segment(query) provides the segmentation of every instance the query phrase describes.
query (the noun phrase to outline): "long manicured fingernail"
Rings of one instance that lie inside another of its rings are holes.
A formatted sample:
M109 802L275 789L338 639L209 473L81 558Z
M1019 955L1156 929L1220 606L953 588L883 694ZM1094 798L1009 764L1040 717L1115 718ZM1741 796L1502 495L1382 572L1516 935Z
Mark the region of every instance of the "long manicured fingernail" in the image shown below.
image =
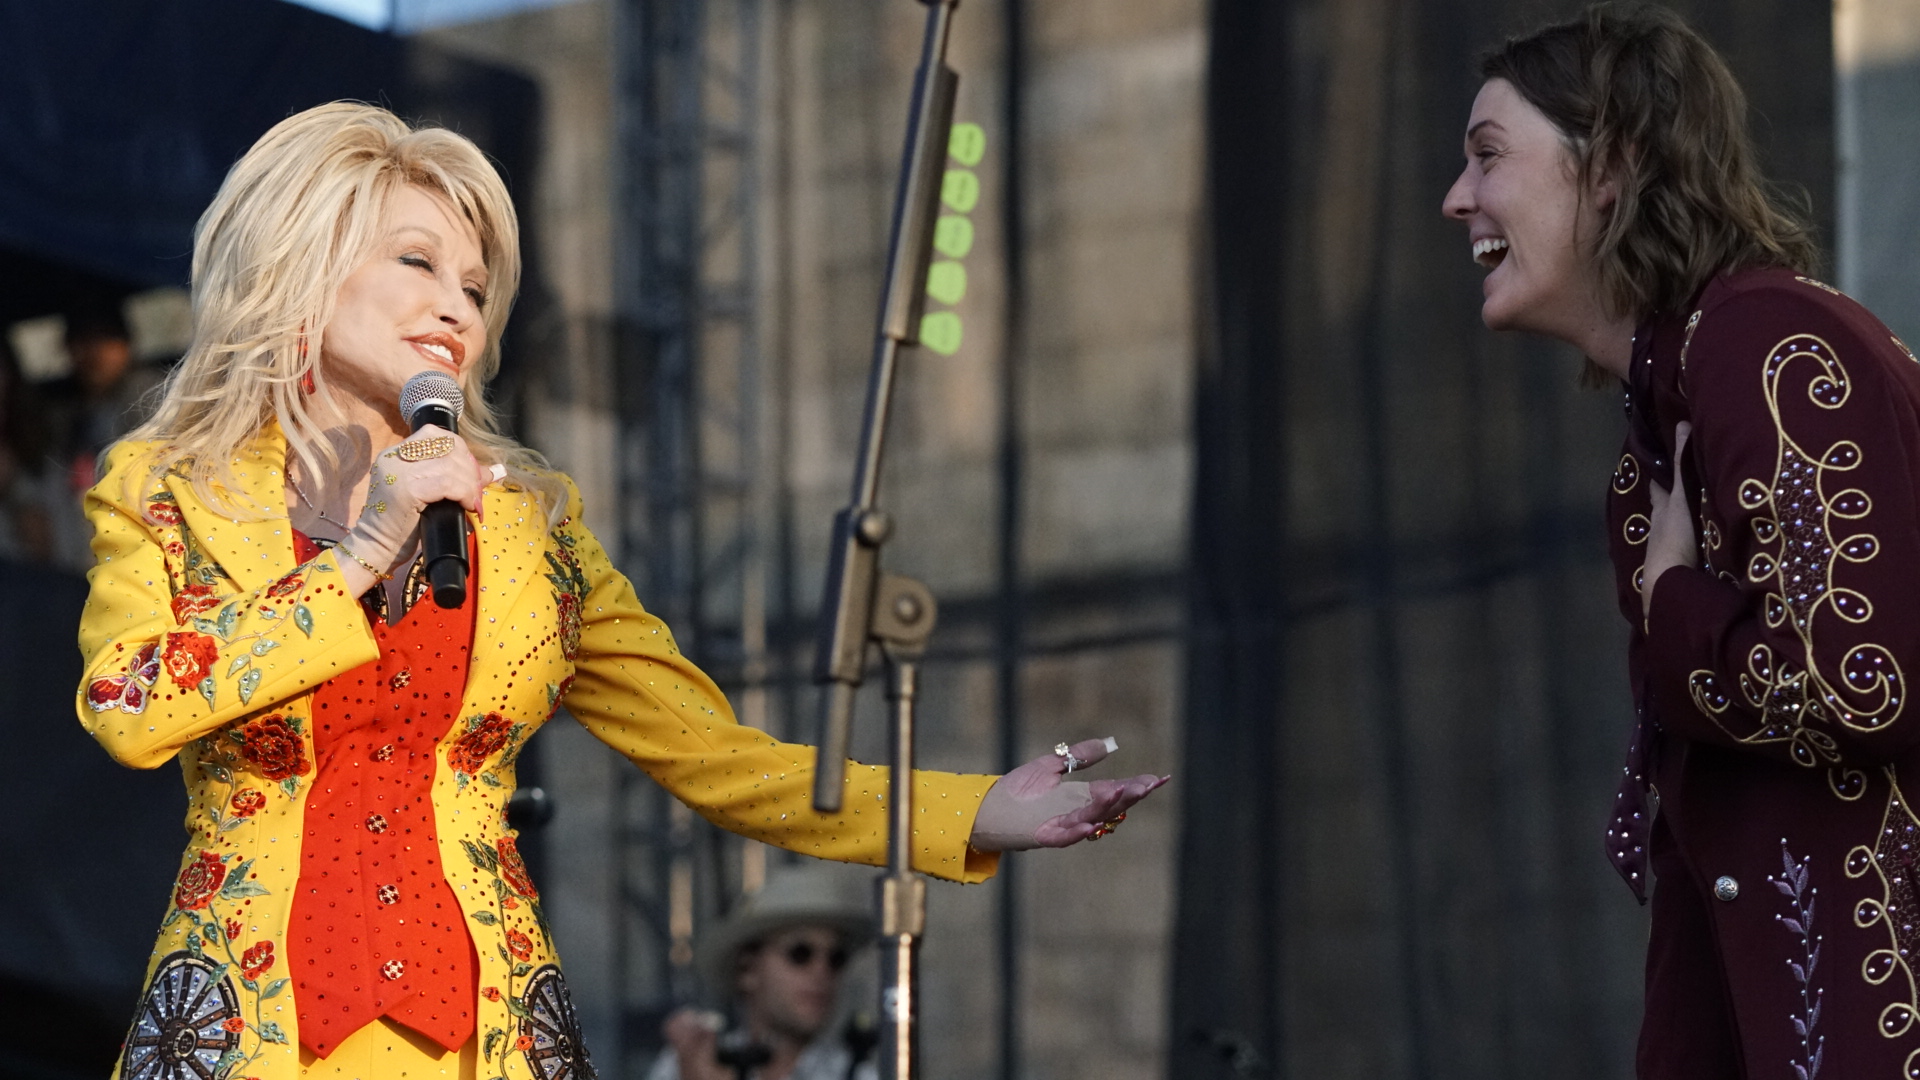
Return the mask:
M1106 737L1103 742L1105 750L1109 753L1117 751L1118 747L1117 739L1113 737Z

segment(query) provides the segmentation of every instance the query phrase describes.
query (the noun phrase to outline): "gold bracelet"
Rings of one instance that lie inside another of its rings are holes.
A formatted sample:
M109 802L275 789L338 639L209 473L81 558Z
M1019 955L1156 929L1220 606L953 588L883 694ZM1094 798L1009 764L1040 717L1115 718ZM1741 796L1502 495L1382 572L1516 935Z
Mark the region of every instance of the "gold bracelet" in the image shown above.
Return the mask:
M383 583L392 579L392 575L378 569L354 552L343 543L335 543L335 550L344 554L374 575L377 583Z

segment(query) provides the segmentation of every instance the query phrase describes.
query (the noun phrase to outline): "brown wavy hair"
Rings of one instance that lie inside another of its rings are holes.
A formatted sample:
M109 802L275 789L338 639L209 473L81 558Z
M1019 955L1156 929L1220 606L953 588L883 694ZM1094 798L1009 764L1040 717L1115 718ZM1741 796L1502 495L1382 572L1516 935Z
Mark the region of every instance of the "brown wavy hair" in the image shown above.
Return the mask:
M1582 190L1599 174L1614 169L1620 193L1595 244L1602 286L1616 311L1640 318L1681 309L1716 273L1758 266L1785 266L1810 274L1819 258L1810 224L1760 175L1747 125L1747 98L1718 53L1678 15L1660 7L1601 4L1570 20L1511 39L1484 55L1479 66L1483 79L1503 79L1559 129L1574 157Z

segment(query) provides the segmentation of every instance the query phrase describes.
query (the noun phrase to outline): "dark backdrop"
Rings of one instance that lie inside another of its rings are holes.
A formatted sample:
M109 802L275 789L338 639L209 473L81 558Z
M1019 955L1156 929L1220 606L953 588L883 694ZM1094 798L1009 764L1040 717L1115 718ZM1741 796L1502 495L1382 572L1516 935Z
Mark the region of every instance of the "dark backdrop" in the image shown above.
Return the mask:
M1210 782L1185 785L1171 1077L1628 1077L1637 1018L1644 916L1602 855L1600 839L1629 728L1623 637L1605 558L1601 500L1621 437L1618 394L1576 389L1577 360L1555 345L1487 333L1478 321L1479 279L1463 228L1438 213L1457 171L1480 48L1578 6L1497 0L1212 0L1207 319L1197 397L1198 481L1193 531L1187 773ZM1804 189L1823 228L1832 218L1832 60L1828 5L1776 0L1705 0L1681 7L1724 52L1750 94L1769 172Z

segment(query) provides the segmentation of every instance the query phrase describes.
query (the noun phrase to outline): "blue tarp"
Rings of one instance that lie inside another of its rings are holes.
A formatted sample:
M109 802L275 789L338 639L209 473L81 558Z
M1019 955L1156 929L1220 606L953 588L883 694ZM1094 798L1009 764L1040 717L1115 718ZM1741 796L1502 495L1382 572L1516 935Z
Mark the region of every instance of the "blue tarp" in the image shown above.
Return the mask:
M246 0L0 0L0 244L138 285L185 284L194 225L232 162L273 123L302 108L345 97L385 104L406 116L444 123L473 137L503 164L511 180L530 176L539 103L535 86L524 77L445 54L421 43L367 30L296 5Z

